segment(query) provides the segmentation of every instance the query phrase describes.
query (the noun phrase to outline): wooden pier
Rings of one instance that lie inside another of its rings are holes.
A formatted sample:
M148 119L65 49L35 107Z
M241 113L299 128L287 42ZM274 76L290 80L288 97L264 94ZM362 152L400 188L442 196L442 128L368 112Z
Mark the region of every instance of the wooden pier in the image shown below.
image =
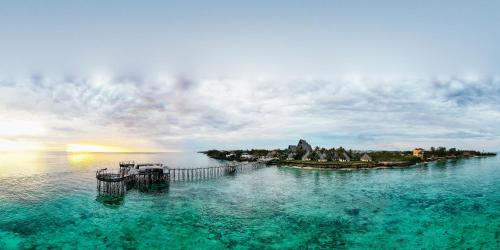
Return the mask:
M97 189L99 194L120 195L124 195L126 191L126 183L127 185L126 178L122 174L109 171L105 168L97 171L96 173L97 185Z
M99 195L108 195L121 196L125 194L127 190L133 187L142 188L155 184L184 181L195 181L214 178L243 171L265 167L267 162L263 161L252 162L232 164L227 164L218 166L201 168L170 168L158 163L151 163L137 164L134 162L119 162L120 169L117 171L111 171L107 169L101 169L96 172L97 188Z

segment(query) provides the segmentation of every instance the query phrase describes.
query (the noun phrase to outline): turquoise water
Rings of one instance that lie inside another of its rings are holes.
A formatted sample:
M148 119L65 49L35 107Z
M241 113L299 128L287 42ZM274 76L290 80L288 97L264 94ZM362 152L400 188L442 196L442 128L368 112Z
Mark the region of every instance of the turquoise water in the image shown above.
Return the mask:
M186 166L192 161L194 167L219 163L200 154L104 154L26 153L26 154L0 154L0 249L50 248L81 249L152 249L220 249L225 248L248 249L298 248L401 249L469 248L478 249L500 249L500 158L479 158L435 163L403 169L387 169L350 171L304 170L282 167L273 167L197 182L173 183L167 187L159 187L149 192L129 191L123 200L112 203L104 202L96 197L94 170L99 168L115 166L119 160L160 161L175 166Z

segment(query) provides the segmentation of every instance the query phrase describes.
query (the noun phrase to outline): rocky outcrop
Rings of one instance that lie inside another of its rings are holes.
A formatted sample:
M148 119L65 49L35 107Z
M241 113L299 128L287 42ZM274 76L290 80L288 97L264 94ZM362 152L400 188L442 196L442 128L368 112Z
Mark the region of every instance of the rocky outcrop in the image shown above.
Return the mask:
M300 139L297 145L298 146L292 145L291 144L288 148L289 153L288 158L289 159L293 159L297 154L302 155L301 158L303 160L307 160L313 151L311 145L304 140L302 139Z
M302 152L303 153L302 160L308 160L313 150L312 149L311 145L304 140L302 139L300 139L298 143L296 151L298 152Z
M297 150L303 150L305 152L309 152L309 153L313 151L311 145L304 140L302 139L300 139L297 146Z

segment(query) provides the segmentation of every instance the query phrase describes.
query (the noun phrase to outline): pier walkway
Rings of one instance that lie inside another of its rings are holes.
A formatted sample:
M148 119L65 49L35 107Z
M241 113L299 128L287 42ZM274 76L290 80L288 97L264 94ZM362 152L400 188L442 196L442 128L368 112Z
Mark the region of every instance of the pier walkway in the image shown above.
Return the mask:
M260 168L267 166L267 161L262 160L254 162L230 163L218 166L199 168L170 168L159 163L151 163L137 164L134 162L119 162L120 169L117 171L108 170L107 168L96 171L97 189L99 194L118 195L124 195L129 188L134 187L142 187L157 183L164 183L186 181L195 181L219 177L228 174Z

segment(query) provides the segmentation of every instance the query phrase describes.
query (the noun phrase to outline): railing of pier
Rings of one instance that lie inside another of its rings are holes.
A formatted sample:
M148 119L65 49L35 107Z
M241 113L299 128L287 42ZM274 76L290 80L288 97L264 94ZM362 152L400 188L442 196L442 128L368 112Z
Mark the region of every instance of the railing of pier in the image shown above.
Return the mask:
M266 166L266 162L247 162L249 163L227 164L218 166L197 168L168 168L169 178L170 176L170 181L178 182L179 181L192 181L208 179L214 178L228 174L238 172L242 172L247 170L261 168Z
M96 171L97 187L98 193L101 194L117 195L120 196L125 194L126 190L126 178L119 173L112 172L106 168Z
M122 181L124 176L123 175L122 173L116 173L115 171L109 170L106 168L96 171L96 178L99 180L104 181L115 182Z
M154 183L162 183L186 181L194 181L214 178L229 174L260 168L267 166L267 162L261 161L256 162L236 163L230 163L218 166L198 168L171 168L165 167L161 164L140 164L134 165L135 171L131 172L130 163L120 163L120 171L113 171L106 168L102 169L96 171L97 189L99 194L118 195L124 195L129 187L135 187L139 188L149 186ZM154 167L152 168L140 169L141 166Z

